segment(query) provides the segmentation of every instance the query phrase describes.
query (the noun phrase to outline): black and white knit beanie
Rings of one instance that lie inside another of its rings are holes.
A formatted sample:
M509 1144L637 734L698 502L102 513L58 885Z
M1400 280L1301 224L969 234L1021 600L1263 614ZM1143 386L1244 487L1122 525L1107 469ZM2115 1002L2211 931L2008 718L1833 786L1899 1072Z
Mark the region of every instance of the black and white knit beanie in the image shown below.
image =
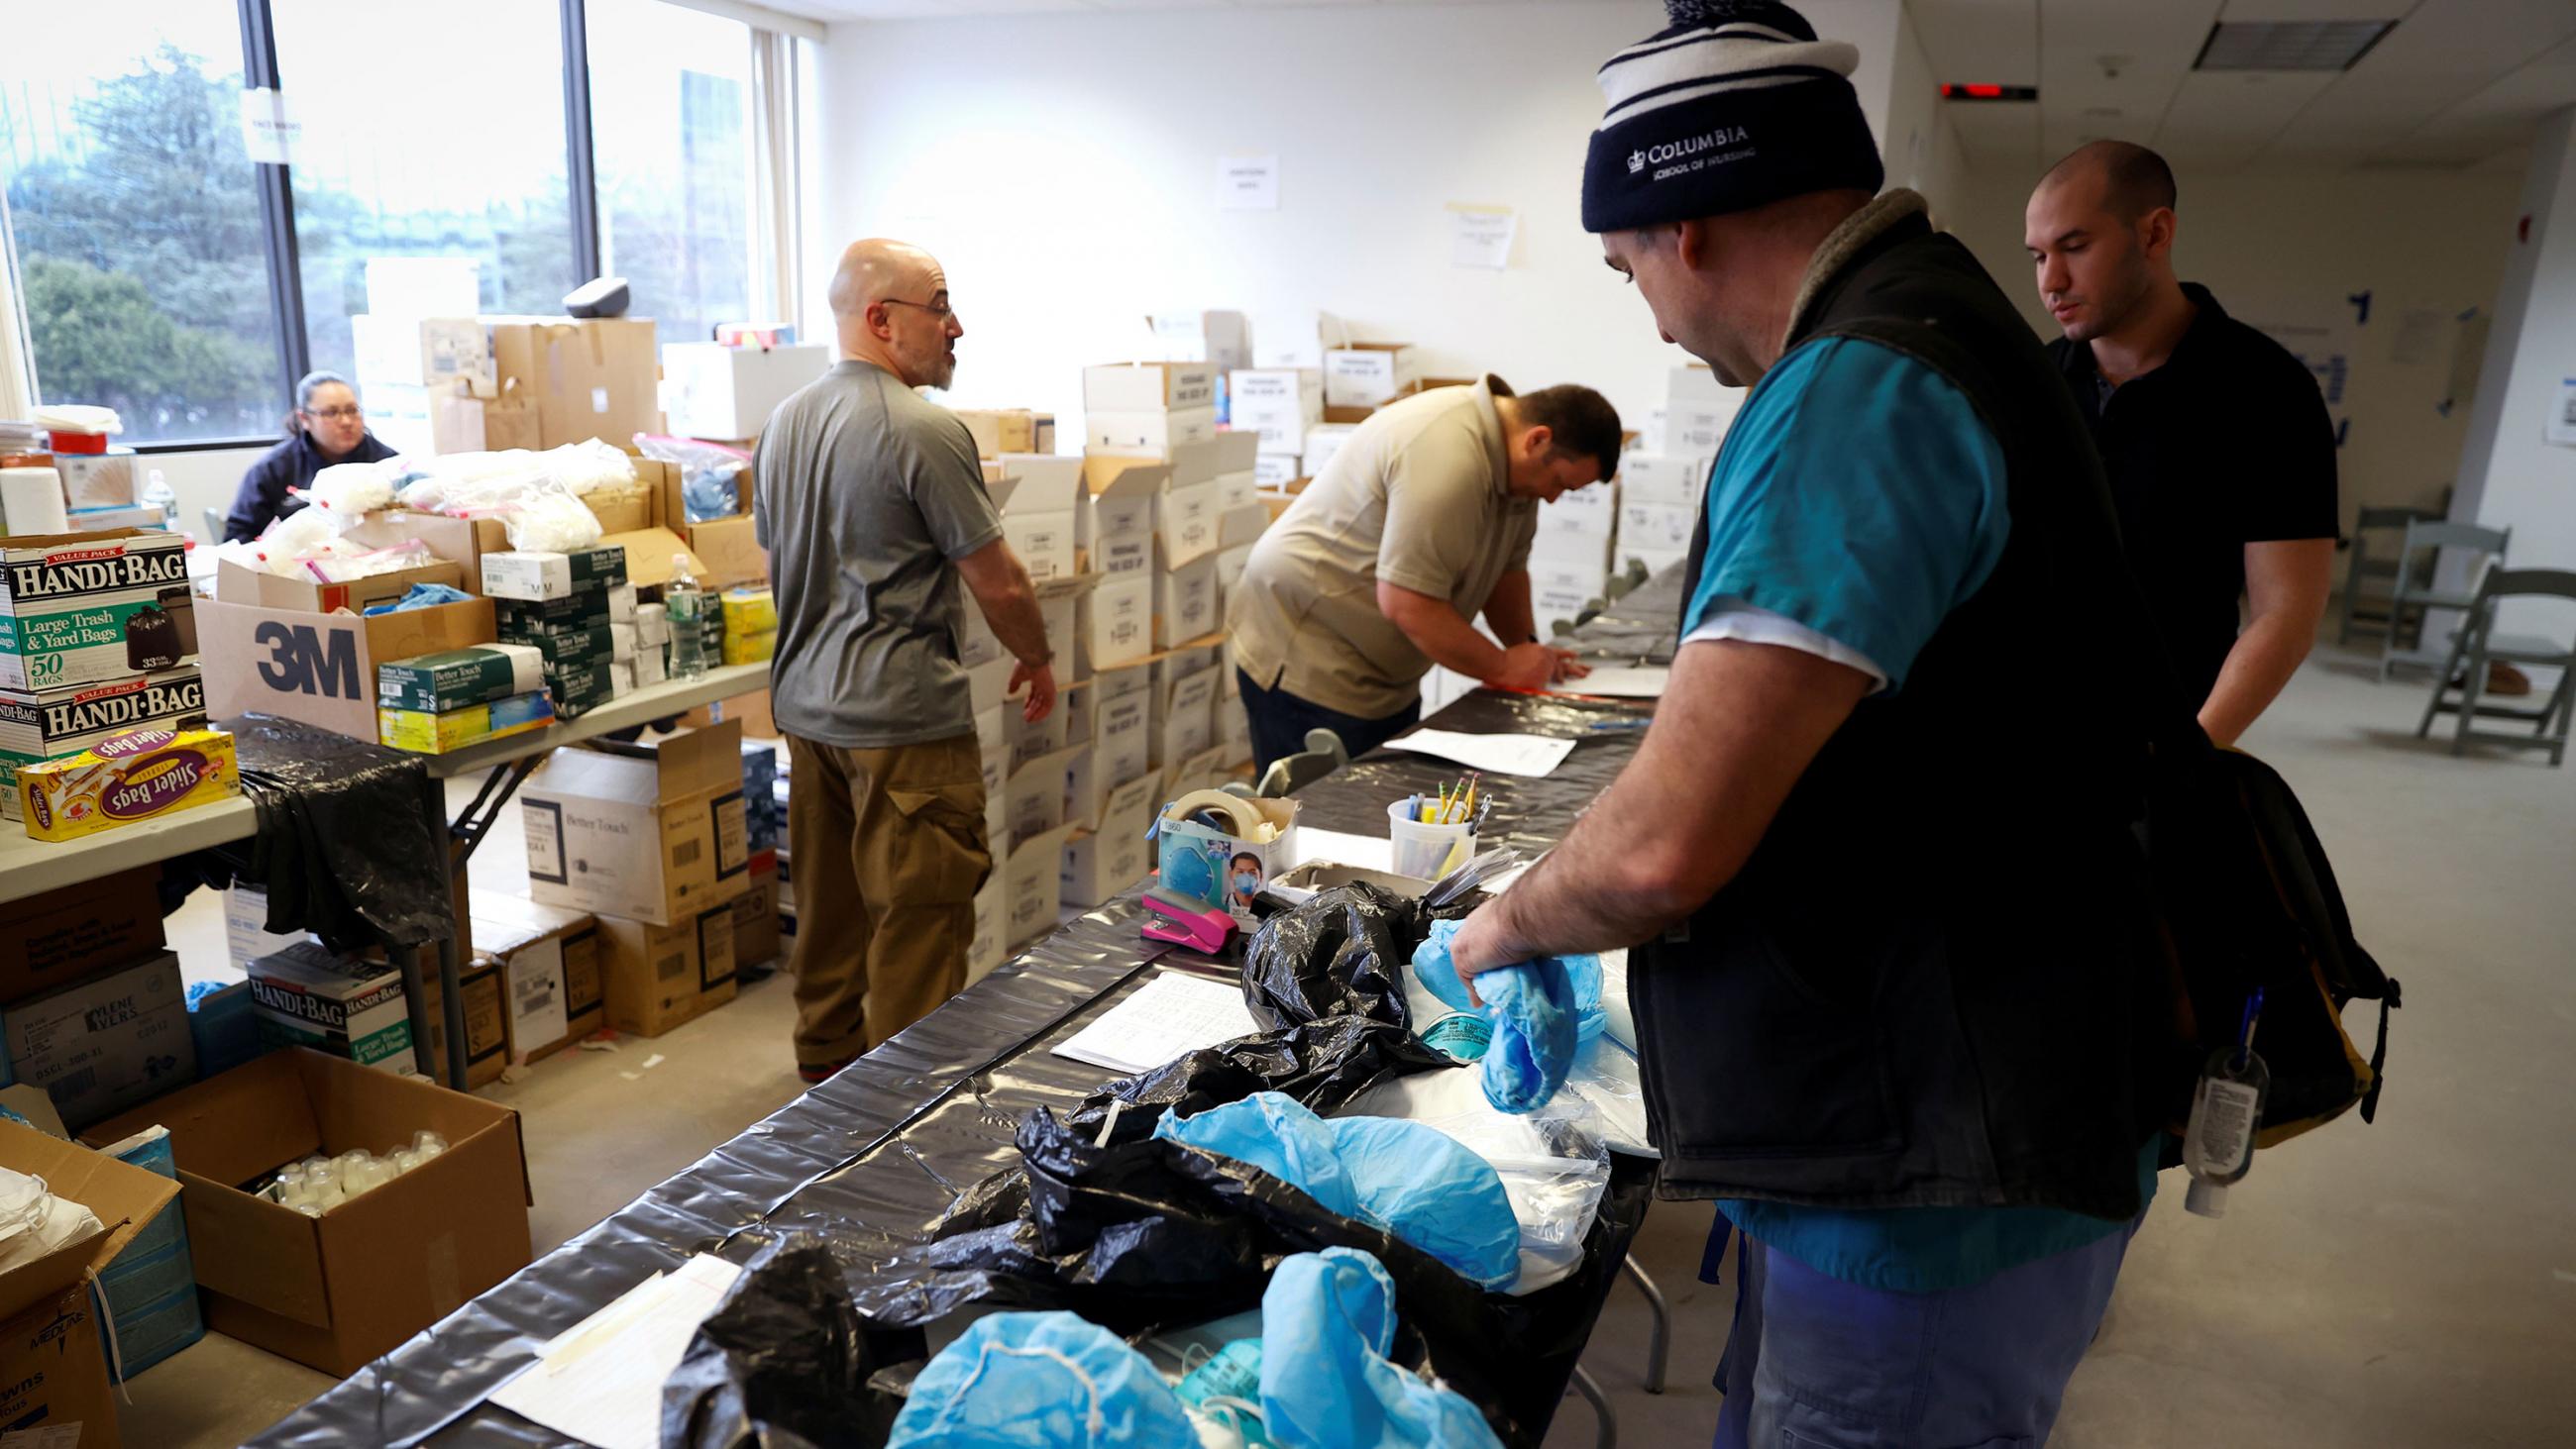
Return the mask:
M1807 20L1779 0L1665 0L1672 26L1610 57L1597 74L1609 106L1590 141L1583 186L1583 227L1594 234L1751 209L1790 196L1844 187L1876 193L1885 178L1879 153L1849 78L1859 57L1851 43L1819 40Z

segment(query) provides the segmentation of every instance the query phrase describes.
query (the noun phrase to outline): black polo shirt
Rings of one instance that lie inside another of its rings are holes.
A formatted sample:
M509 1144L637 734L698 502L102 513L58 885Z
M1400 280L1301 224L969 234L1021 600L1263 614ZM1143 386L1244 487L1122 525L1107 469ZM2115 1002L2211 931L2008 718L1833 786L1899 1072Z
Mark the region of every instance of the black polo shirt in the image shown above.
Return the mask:
M2335 439L2322 394L2307 367L2273 339L2229 317L2205 288L2188 282L2182 289L2199 311L2165 364L2104 394L2090 345L2061 338L2048 346L2095 435L2117 510L2126 552L2193 708L2206 700L2237 637L2244 589L2243 548L2247 543L2334 537L2338 524Z

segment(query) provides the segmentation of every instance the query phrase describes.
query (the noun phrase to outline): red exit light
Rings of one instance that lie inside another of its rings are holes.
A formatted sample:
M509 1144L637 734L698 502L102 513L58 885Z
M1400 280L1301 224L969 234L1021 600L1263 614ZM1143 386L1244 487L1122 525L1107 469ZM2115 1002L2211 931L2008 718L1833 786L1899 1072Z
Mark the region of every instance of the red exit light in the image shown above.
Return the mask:
M2037 99L2038 92L2035 86L1970 83L1966 84L1946 83L1940 87L1941 98L1948 100L1983 102L2031 102Z

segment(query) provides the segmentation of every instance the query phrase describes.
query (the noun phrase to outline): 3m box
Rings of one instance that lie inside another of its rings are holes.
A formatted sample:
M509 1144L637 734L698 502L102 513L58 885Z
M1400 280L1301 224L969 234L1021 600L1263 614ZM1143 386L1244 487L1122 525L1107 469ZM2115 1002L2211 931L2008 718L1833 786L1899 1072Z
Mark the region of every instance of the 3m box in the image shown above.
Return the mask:
M1407 343L1356 343L1326 351L1324 359L1324 404L1329 407L1375 408L1392 400L1420 375L1415 350Z
M1179 568L1156 570L1152 575L1154 599L1154 647L1166 650L1203 637L1217 629L1221 621L1215 580L1216 560L1211 554Z
M1086 412L1085 450L1089 453L1114 456L1166 457L1178 446L1209 442L1217 433L1214 407L1199 407L1173 412Z
M502 700L542 688L544 654L533 645L492 644L387 662L377 667L378 708L439 713Z
M488 553L481 557L482 592L489 597L519 601L545 601L571 599L578 590L590 588L604 589L627 582L626 553L619 547L596 547L570 553L532 550Z
M822 344L792 344L769 348L708 342L666 344L662 349L663 395L671 431L683 437L733 439L756 437L776 407L797 390L818 379L831 364L829 349Z
M667 926L603 914L596 920L606 1024L615 1030L655 1037L731 1001L737 990L733 924L735 899L750 887L747 874L726 880L724 891L704 899L704 908Z
M488 1101L313 1051L278 1051L93 1128L90 1141L115 1141L158 1124L169 1130L207 1323L216 1331L341 1377L352 1374L529 1262L528 1187L517 1113ZM237 1187L306 1157L362 1149L381 1155L409 1144L418 1130L437 1131L450 1145L441 1155L314 1218Z
M0 1008L0 1085L23 1083L44 1089L67 1125L77 1128L195 1079L196 1061L177 958L165 950L141 961L60 986L41 995Z
M416 1062L401 972L386 964L339 956L317 941L307 941L249 963L247 972L265 1040L281 1046L306 1046L368 1066L394 1072L413 1070Z
M1214 407L1218 367L1207 362L1145 362L1089 366L1083 372L1085 412L1167 412Z
M179 726L206 718L205 693L200 669L193 666L84 686L38 692L0 689L0 818L21 819L15 773L20 766L81 754L112 735L138 729Z
M649 745L609 745L559 750L531 776L521 794L532 900L663 926L694 918L711 899L729 897L748 864L740 764L741 725L724 721Z
M206 678L206 712L218 719L254 711L282 715L365 740L377 738L377 672L382 663L494 641L492 602L471 598L462 602L368 617L317 614L207 601L197 610L208 656L231 662Z
M157 889L161 871L157 864L90 879L0 905L0 1002L13 1002L104 969L135 961L162 951L165 941Z
M0 688L34 692L93 683L176 666L198 653L182 535L155 530L128 530L14 537L0 540Z

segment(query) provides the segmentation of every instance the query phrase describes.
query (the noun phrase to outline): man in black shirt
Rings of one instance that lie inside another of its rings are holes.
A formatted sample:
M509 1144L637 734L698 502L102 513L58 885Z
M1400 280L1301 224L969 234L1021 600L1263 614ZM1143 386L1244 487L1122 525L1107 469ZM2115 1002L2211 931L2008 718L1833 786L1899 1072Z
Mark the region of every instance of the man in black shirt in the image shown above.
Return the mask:
M2262 333L2229 317L2205 288L2176 281L2171 258L2177 227L2174 177L2161 156L2130 143L2101 140L2074 151L2042 178L2026 209L2026 240L2041 295L2065 336L2048 347L2092 427L2108 474L2126 551L2179 679L2198 706L2201 725L2219 744L2233 743L2270 704L2307 654L2326 605L2337 516L2335 440L2320 391L2306 365ZM2239 597L2248 605L2240 633Z

